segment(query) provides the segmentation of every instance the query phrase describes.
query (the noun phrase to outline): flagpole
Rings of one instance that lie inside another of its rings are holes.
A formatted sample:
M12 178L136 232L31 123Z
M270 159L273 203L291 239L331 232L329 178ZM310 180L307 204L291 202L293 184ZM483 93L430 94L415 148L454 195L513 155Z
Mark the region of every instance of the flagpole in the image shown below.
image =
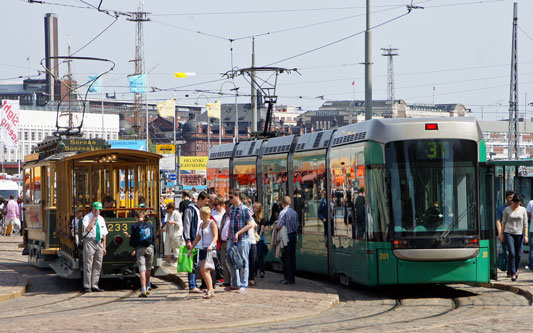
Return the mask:
M148 102L146 94L146 83L147 77L145 77L145 89L144 93L145 97L146 118L146 150L148 153L149 149L149 135L148 126L149 122L148 107Z
M208 142L207 153L209 153L210 147L210 129L209 127L210 123L210 119L209 114L208 112L207 119L207 126L208 138Z
M102 137L105 141L105 134L104 117L104 108L103 91L103 85L101 82L101 88L100 86L101 92L101 104L102 126ZM103 81L103 78L99 78L102 79Z

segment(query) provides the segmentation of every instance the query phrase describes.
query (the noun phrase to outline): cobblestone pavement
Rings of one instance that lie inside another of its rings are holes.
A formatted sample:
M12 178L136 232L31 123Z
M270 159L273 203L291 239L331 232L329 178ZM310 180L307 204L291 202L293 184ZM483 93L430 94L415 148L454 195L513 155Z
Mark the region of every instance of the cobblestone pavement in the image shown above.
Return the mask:
M507 277L494 282L492 288L465 285L433 286L409 286L382 288L346 287L323 281L297 279L297 284L290 286L276 284L281 275L268 272L265 279L258 279L258 288L250 288L247 295L217 291L217 297L205 301L198 295L191 295L173 283L155 279L159 287L146 299L137 298L138 293L120 284L105 283L106 292L83 295L79 293L79 282L60 279L49 270L37 269L25 263L26 258L20 255L20 251L8 251L14 247L0 239L0 264L24 275L29 281L28 292L22 297L1 302L0 331L10 332L34 330L39 326L39 331L103 331L160 332L186 330L196 331L225 332L231 327L232 332L266 331L287 332L346 332L350 331L373 332L377 331L444 332L482 332L511 329L516 332L531 332L530 320L533 310L526 296L500 289L520 286L523 295L533 283L533 273L522 270L519 281L512 283ZM341 300L335 307L331 307L333 290Z

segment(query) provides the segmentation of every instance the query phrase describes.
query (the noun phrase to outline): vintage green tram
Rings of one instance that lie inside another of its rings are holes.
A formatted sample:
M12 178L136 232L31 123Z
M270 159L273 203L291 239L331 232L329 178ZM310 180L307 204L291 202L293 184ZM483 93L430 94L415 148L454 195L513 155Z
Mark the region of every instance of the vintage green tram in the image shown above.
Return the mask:
M159 165L160 155L142 151L119 149L109 149L102 139L62 139L55 137L46 140L37 147L36 153L27 156L24 167L25 181L25 201L26 215L25 240L30 262L41 267L51 267L61 276L67 278L80 278L82 268L82 245L83 239L81 221L78 226L78 245L71 224L75 211L80 210L85 214L89 213L91 205L94 201L101 201L106 196L112 197L115 203L112 207L104 208L103 214L114 216L105 218L109 233L107 237L107 253L104 258L102 277L133 277L136 272L136 260L130 254L133 249L128 245L128 239L123 236L123 231L130 231L135 219L131 217L134 210L145 210L158 235L154 263L156 274L161 263L158 255L160 250Z
M285 194L293 198L292 206L299 213L301 225L297 245L297 270L330 275L345 283L353 282L366 285L434 283L485 282L496 277L494 219L494 174L486 162L485 144L478 124L474 118L376 119L331 130L216 146L211 150L208 165L208 189L221 193L220 179L229 178L231 188L241 189L263 205L266 217L270 217L273 205L279 203ZM269 260L276 266L271 250Z

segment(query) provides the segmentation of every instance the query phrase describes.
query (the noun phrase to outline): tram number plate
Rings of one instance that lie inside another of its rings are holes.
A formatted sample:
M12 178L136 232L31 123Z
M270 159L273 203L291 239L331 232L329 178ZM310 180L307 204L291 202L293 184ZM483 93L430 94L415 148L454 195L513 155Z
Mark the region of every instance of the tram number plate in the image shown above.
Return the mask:
M388 260L389 258L389 253L379 253L379 259L382 260Z
M123 224L117 223L108 223L107 226L109 232L115 231L116 232L124 231L128 231L128 224L124 223Z

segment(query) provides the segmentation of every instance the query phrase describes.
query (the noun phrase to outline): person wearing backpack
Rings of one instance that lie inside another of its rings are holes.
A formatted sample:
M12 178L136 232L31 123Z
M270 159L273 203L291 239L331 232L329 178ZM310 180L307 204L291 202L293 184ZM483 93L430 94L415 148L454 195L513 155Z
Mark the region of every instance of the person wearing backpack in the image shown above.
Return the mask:
M231 190L229 196L229 198L233 206L230 212L230 220L228 240L228 253L232 253L232 248L237 247L243 260L244 267L240 269L236 268L231 260L227 260L227 264L231 274L232 286L225 289L228 290L238 290L239 293L246 294L248 286L249 266L249 261L250 241L248 235L248 230L252 227L254 222L250 210L242 202L241 194L239 190Z
M82 220L83 226L83 283L85 293L93 291L98 292L104 291L98 287L99 280L102 266L103 258L106 254L106 236L108 232L104 218L100 214L103 207L101 203L97 201L93 203L91 213L87 214Z
M136 249L130 254L137 257L141 287L141 293L138 297L147 297L150 292L147 287L150 282L150 277L154 253L155 235L153 226L151 222L146 221L144 211L135 211L136 222L131 229L131 236L126 230L123 234L130 239L128 244Z

